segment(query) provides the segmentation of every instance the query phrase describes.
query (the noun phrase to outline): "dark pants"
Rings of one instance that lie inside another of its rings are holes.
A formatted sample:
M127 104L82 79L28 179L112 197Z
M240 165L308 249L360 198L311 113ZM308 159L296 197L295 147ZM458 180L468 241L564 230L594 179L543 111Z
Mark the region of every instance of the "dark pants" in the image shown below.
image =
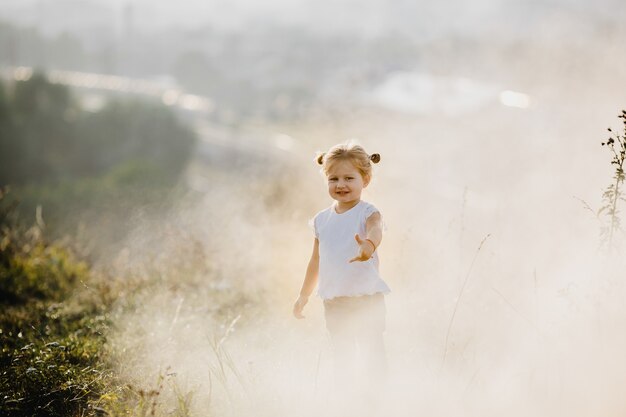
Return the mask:
M339 389L360 386L369 390L385 383L387 371L387 362L383 337L383 333L386 327L385 322L386 310L384 296L381 292L376 294L353 297L338 297L324 301L325 318L333 348L336 379Z

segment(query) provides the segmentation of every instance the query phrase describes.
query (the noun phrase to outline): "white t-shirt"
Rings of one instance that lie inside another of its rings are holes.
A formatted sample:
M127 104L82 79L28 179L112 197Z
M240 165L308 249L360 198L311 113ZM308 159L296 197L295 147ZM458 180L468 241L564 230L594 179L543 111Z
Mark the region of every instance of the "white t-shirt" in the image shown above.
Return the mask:
M366 236L366 219L372 214L379 211L371 204L362 200L349 210L340 214L336 212L336 203L316 214L309 224L313 227L315 235L319 242L319 276L318 295L325 300L340 296L356 296L390 292L389 288L379 275L379 262L377 250L369 260L349 262L353 258L359 254L359 248L354 236L358 233L364 240Z

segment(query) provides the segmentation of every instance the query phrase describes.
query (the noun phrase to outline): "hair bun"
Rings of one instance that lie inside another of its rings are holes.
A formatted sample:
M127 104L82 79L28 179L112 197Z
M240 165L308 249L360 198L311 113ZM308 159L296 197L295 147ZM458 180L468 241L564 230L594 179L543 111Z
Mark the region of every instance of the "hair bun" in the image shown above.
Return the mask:
M316 160L319 165L323 165L323 160L325 153L320 153L316 159Z
M378 163L380 160L380 154L376 153L370 155L369 159L374 163Z

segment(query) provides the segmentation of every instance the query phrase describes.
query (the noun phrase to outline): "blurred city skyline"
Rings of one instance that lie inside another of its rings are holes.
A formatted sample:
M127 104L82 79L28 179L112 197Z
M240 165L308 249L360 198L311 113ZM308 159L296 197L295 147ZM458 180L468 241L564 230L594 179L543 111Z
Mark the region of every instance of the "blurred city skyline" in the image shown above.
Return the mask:
M386 108L424 114L433 108L458 109L469 98L471 103L485 103L484 96L494 97L506 90L527 92L538 85L553 85L568 76L589 80L589 74L602 71L591 62L605 61L604 66L620 74L619 58L613 54L625 32L620 25L626 6L615 0L595 2L563 0L515 2L508 0L464 2L458 0L432 4L401 1L295 1L275 0L263 2L213 0L208 2L190 0L178 2L117 0L108 2L97 0L3 0L0 4L0 67L26 66L48 70L65 70L157 80L212 99L218 104L217 114L224 119L255 117L289 119L307 114L314 105L343 107L374 101ZM436 105L440 95L447 102Z

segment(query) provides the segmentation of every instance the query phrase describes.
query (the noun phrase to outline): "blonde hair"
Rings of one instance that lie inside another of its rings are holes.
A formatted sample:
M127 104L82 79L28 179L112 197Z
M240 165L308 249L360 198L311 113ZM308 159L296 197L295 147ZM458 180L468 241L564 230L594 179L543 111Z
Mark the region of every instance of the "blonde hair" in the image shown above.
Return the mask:
M317 163L322 166L322 173L327 176L330 169L335 163L342 161L350 161L361 174L363 178L372 178L372 163L378 163L380 160L380 154L376 153L368 155L364 148L352 141L335 145L329 149L327 153L319 153L316 159Z

